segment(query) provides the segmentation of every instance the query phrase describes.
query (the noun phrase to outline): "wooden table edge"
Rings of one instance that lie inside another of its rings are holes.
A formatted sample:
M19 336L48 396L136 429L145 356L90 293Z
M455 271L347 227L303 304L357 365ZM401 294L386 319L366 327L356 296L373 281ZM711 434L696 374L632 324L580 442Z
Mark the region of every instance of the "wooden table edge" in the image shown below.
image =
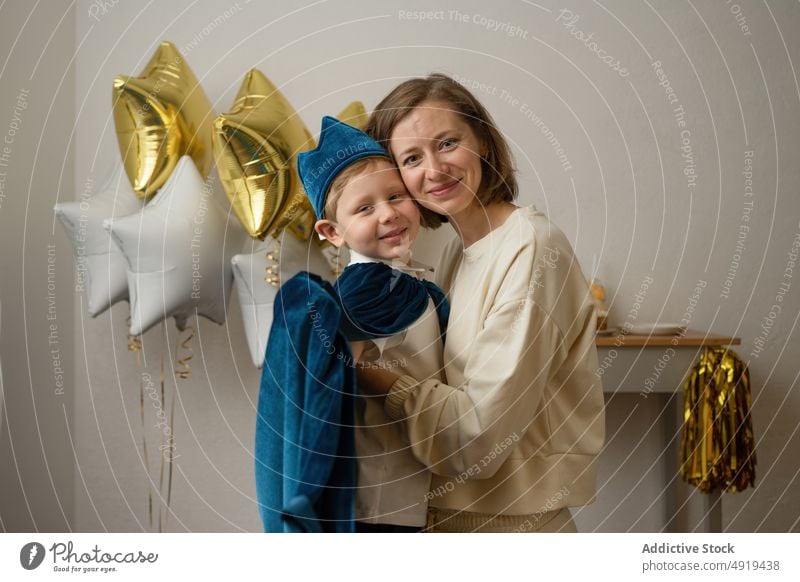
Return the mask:
M686 333L671 335L657 335L623 334L618 331L611 335L596 337L596 346L601 347L646 347L650 346L657 347L695 347L741 345L741 338L707 333L687 329Z

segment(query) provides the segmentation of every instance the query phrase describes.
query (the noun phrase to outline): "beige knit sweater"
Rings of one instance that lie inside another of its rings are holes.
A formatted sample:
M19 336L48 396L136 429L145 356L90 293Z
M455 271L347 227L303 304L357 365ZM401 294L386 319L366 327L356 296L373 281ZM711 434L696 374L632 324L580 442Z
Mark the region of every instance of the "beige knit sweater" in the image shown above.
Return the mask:
M595 344L595 313L588 287L566 236L534 207L518 208L500 227L464 250L459 240L447 247L437 272L437 282L449 295L451 310L443 358L448 385L434 379L421 381L403 375L396 381L386 399L384 408L390 417L405 421L414 455L434 472L429 499L433 507L493 514L525 515L592 502L595 495L595 461L604 441L604 405Z

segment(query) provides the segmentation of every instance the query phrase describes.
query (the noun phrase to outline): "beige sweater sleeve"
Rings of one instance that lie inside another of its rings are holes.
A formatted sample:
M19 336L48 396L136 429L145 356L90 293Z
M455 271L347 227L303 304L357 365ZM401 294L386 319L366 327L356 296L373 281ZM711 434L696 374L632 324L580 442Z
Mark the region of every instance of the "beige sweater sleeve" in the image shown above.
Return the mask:
M491 479L514 448L497 446L509 437L515 440L522 437L539 409L552 371L558 369L566 358L567 351L562 334L550 317L534 302L526 298L506 302L492 309L474 343L463 375L467 380L462 386L450 386L435 380L417 381L409 376L400 376L386 397L385 410L391 418L405 421L414 455L437 475L456 476L489 456L491 460L474 478Z

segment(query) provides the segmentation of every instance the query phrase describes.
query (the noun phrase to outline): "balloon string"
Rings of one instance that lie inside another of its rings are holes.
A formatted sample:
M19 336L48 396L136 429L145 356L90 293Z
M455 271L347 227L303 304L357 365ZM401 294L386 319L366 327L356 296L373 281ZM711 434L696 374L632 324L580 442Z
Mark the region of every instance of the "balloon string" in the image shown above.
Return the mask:
M149 467L150 467L146 436L144 405L145 397L144 377L140 372L140 414L143 458L145 467L149 476ZM133 335L128 335L128 349L135 354L137 368L142 369L142 345L141 338ZM148 477L148 514L150 531L153 531L153 490L151 481Z
M159 480L159 493L163 495L164 474L165 460L164 452L165 450L164 445L165 433L162 429L161 440L161 452ZM164 361L164 356L162 351L160 365L160 376L161 404L165 403L165 384ZM159 503L158 528L159 533L163 533L163 524L162 517L163 503Z
M164 469L166 464L167 470L166 510L164 514L163 526L159 517L160 531L165 530L168 523L169 511L171 504L171 499L173 479L174 428L175 394L174 390L170 400L169 425L168 434L162 433L162 446L161 481L163 491ZM191 372L189 362L192 358L191 340L194 336L194 328L190 326L186 330L186 337L182 340L177 336L175 351L176 355L175 374L178 379L189 379ZM162 353L161 375L162 402L165 402L165 383L164 362ZM187 354L182 357L178 357L180 350L184 350ZM166 435L166 445L163 439Z
M166 481L166 505L159 503L157 519L159 534L167 529L172 493L173 473L175 394L172 393L169 405L169 424L167 430L162 431L160 451L162 451L159 472L159 483L158 487L160 499L164 500L164 489ZM177 378L188 379L191 373L189 362L193 357L192 353L191 342L194 336L194 329L189 326L187 336L183 339L177 338L176 354L181 350L187 353L181 357L177 358L175 374ZM145 411L145 394L144 377L140 381L140 419L142 430L142 447L144 463L149 475L150 464L146 436ZM143 354L141 337L128 335L128 349L135 354L137 366L142 369L142 358ZM152 482L148 477L148 515L150 530L154 529L154 498ZM162 351L160 365L160 402L166 405L166 380L164 355Z
M175 394L173 393L170 404L170 432L168 440L168 450L167 448L169 470L168 475L167 502L167 510L168 510L165 521L165 528L169 515L169 510L171 503L171 498L173 479L173 469L174 459L173 455L174 449L174 412Z
M181 379L188 379L191 373L190 369L189 362L193 357L193 351L191 347L191 341L195 335L195 331L193 327L190 326L186 328L186 338L181 341L179 336L176 342L176 355L175 376ZM177 357L181 350L185 351L183 357Z

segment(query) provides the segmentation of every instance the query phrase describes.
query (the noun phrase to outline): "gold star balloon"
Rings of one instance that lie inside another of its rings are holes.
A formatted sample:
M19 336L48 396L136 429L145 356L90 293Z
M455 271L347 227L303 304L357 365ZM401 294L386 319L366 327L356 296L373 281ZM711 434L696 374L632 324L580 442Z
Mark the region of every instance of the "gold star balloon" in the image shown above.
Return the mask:
M251 237L263 240L269 234L277 236L286 228L300 240L307 240L312 232L316 218L299 179L296 160L297 154L315 147L315 142L302 120L285 97L265 75L253 68L245 77L230 112L218 116L214 123L213 144L220 180L236 215ZM353 102L340 114L339 119L363 128L368 116L361 102Z
M368 115L363 104L359 101L355 101L351 103L336 116L340 121L357 128L363 130L367 123L368 119Z
M204 178L208 176L212 164L211 130L214 117L211 104L195 76L176 47L168 42L163 42L138 77L118 76L113 84L113 111L118 141L126 173L137 196L146 199L152 197L170 176L181 156L189 155Z
M273 83L258 70L252 69L246 75L230 112L218 116L214 122L213 143L220 180L236 215L251 237L262 239L268 234L279 231L294 221L293 230L300 239L307 239L313 229L314 215L297 175L296 154L314 147L313 139L295 110Z

